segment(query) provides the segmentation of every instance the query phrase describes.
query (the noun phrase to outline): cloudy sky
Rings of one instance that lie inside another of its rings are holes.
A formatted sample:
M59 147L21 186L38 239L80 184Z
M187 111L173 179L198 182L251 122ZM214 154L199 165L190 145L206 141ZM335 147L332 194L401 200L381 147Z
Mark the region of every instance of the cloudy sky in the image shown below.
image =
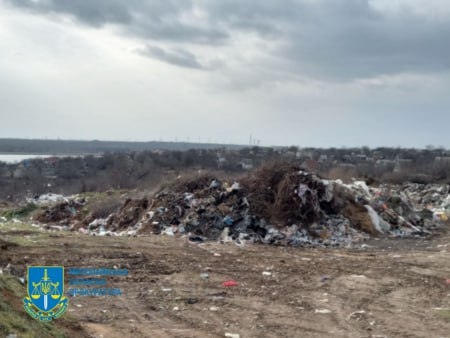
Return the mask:
M430 144L450 147L450 0L96 0L0 0L0 137L123 140L157 140L248 144L250 135L265 145L336 146L408 146L423 147Z

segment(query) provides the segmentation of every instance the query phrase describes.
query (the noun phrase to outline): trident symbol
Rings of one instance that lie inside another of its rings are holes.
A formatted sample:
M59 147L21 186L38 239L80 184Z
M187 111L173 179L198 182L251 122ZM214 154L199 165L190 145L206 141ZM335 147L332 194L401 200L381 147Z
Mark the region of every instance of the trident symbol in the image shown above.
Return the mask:
M57 299L60 297L60 293L58 291L59 282L53 283L48 276L47 269L44 269L44 276L39 283L31 282L34 288L31 297L34 299L39 299L42 295L44 298L44 309L47 310L48 306L48 295L51 294L52 299Z

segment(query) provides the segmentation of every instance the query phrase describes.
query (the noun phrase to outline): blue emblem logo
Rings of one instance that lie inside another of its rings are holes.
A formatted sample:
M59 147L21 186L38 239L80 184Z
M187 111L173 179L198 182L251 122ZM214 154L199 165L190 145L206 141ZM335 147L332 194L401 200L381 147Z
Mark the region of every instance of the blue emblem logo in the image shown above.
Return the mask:
M66 310L68 306L68 299L64 295L64 268L55 266L31 266L27 268L27 286L28 296L23 299L25 309L30 316L41 321L50 321L53 319L59 318Z

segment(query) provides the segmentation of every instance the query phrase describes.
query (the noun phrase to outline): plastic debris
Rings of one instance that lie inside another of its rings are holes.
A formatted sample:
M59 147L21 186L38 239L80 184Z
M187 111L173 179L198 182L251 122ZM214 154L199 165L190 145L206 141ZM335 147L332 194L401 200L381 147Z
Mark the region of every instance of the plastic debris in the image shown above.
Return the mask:
M226 287L231 287L238 286L238 283L237 282L233 280L231 280L223 282L223 286Z
M330 280L332 278L329 276L323 276L320 278L320 282L324 283Z
M351 313L347 318L347 320L349 320L355 317L358 317L358 315L362 315L366 313L364 310L359 310L361 311L356 311Z
M218 241L225 243L232 241L239 245L249 242L307 247L350 247L374 236L384 235L394 237L428 236L450 216L450 189L448 185L428 185L414 184L369 186L361 180L346 184L339 180L325 180L295 165L265 166L252 172L240 182L223 182L212 176L200 176L188 181L179 181L162 189L150 199L127 199L119 210L104 219L95 219L80 212L82 204L77 198L48 195L41 199L54 201L45 211L37 215L36 220L45 224L67 225L72 230L105 236L121 235L132 236L151 234L164 234L175 237L186 236L191 242Z
M189 241L196 242L200 242L198 243L204 242L204 239L202 237L198 236L190 236L189 239Z
M225 337L232 338L240 338L240 335L239 334L231 333L225 333Z
M333 311L326 309L316 309L315 312L317 314L329 314Z

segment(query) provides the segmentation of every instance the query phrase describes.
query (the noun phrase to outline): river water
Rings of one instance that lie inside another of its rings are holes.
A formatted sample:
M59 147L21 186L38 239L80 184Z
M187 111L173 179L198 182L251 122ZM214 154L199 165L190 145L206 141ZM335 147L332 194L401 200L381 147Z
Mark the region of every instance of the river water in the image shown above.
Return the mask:
M39 154L0 154L0 162L13 163L18 163L26 159L40 158L59 157L73 157L73 155L59 155Z

